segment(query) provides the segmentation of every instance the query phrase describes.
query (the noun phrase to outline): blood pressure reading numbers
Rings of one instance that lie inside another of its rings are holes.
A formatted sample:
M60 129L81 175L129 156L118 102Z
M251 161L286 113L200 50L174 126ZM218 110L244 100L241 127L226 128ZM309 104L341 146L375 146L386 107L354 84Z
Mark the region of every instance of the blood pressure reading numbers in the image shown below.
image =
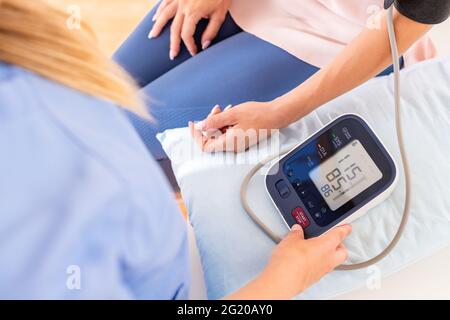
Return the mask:
M309 172L309 176L331 210L335 211L349 201L381 179L383 175L373 160L358 139L353 141L340 150L330 158Z

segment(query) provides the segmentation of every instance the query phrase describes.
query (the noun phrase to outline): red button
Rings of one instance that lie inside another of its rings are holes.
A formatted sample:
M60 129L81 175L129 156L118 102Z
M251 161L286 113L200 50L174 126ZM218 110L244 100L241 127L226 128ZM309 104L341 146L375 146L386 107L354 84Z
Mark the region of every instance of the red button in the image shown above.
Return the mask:
M291 214L296 221L303 229L307 228L310 224L310 222L308 218L302 208L298 207L294 209Z

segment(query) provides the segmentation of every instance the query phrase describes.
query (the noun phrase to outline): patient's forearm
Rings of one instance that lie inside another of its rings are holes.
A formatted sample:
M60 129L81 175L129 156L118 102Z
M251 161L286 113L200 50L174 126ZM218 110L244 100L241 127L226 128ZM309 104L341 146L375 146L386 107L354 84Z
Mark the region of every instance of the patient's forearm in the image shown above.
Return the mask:
M280 110L280 127L286 126L304 116L318 107L360 85L378 74L392 63L390 46L386 23L386 14L380 21L380 28L366 29L349 44L331 63L295 89L274 101ZM394 20L399 51L402 54L427 32L432 26L415 22L395 11Z

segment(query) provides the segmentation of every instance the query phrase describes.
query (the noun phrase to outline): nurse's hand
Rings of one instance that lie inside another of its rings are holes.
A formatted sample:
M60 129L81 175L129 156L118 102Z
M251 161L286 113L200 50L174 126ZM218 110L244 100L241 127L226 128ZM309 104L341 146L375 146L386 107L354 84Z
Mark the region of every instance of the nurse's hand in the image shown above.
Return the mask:
M205 120L195 125L190 123L191 132L197 143L204 152L239 152L247 150L251 146L256 144L260 141L269 137L274 129L278 129L284 127L283 118L283 113L279 112L278 106L273 103L267 102L247 102L225 110L223 112L216 106Z
M149 38L153 38L158 37L162 30L173 17L174 19L171 26L170 49L169 57L172 60L180 53L181 41L183 41L191 55L196 55L198 51L194 38L197 24L202 18L209 19L209 23L201 38L202 49L207 49L217 34L224 21L229 8L231 4L231 0L163 0L160 5L153 19L155 22L153 27L149 34Z
M348 258L348 253L343 244L344 239L351 233L352 227L348 225L336 228L321 237L304 240L304 236L302 228L296 225L290 233L275 249L269 263L264 271L263 276L268 278L270 282L277 285L279 292L284 294L288 297L293 297L311 286L317 282L324 276L343 263Z
M274 250L271 258L264 271L249 284L227 298L232 299L291 299L305 290L317 282L325 275L333 270L347 259L348 253L343 244L344 239L350 234L352 229L350 225L338 227L319 237L305 240L302 228L296 224L287 236Z

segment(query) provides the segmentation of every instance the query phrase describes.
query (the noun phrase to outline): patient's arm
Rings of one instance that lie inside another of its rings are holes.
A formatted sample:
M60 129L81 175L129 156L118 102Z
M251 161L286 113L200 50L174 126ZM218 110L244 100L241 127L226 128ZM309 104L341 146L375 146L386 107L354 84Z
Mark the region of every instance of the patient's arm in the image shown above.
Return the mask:
M275 101L283 115L284 119L280 119L280 127L283 127L299 119L316 108L364 83L378 74L392 63L390 46L386 22L386 15L381 20L379 26L373 29L366 29L356 38L327 66L297 88ZM399 51L402 54L427 32L432 26L415 22L395 11L394 21Z
M336 228L321 237L307 240L304 240L303 230L300 226L296 225L285 239L276 247L268 264L263 272L257 277L241 289L224 299L260 300L277 299L290 299L297 295L318 281L325 275L344 262L347 258L347 252L342 242L351 233L351 226L347 225Z
M299 86L283 96L269 102L248 102L218 114L209 116L203 123L202 130L206 131L221 128L237 128L243 130L253 129L257 130L264 129L276 129L285 127L301 118L320 106L362 84L378 74L392 63L390 47L385 14L380 20L379 27L371 29L367 28L358 36L327 66ZM394 20L399 50L401 55L427 32L432 26L413 21L395 11ZM208 142L210 152L224 150L224 141L231 140L224 137ZM226 150L242 151L236 146L227 144Z

